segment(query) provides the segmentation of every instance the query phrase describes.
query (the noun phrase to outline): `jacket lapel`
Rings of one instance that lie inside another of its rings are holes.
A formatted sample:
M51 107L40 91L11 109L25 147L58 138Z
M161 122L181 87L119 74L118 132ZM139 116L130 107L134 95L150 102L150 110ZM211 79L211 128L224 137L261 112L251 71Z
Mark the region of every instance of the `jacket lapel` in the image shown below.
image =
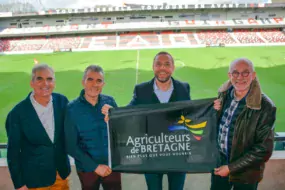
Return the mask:
M169 100L169 102L173 102L177 101L177 84L176 80L175 80L171 77L173 84L173 90Z
M29 94L25 101L26 103L27 108L26 117L29 123L29 126L28 126L33 134L39 136L41 136L43 141L47 143L52 143L47 133L46 133L45 129L40 120L33 105L32 104L30 98L30 94Z
M55 131L54 138L54 142L55 144L58 137L59 132L60 133L59 129L60 131L60 124L61 126L60 119L60 113L61 115L59 104L56 103L57 99L53 96L53 103L54 119L54 126L55 128L54 133Z
M154 77L149 83L149 90L147 91L151 92L151 103L156 104L156 103L160 103L160 102L157 96L154 91Z
M170 97L169 102L175 102L176 100L176 92L175 88L174 88Z

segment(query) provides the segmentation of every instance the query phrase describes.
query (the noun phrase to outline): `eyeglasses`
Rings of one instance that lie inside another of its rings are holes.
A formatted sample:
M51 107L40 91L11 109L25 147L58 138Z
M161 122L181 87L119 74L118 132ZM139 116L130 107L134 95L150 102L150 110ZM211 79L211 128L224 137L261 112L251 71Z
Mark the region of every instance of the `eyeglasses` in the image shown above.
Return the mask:
M233 71L231 74L234 78L238 78L241 73L242 78L243 77L248 77L250 73L249 71L240 72L236 71Z

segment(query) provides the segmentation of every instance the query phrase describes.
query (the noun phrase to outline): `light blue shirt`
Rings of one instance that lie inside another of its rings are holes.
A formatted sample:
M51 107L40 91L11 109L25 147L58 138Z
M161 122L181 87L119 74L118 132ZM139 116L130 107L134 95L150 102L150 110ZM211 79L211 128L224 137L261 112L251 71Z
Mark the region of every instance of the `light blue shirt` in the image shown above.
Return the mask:
M173 82L171 79L171 84L170 88L166 91L164 91L160 90L158 86L156 85L156 81L154 81L154 86L153 84L154 91L156 95L160 102L161 103L168 103L174 88L173 86Z

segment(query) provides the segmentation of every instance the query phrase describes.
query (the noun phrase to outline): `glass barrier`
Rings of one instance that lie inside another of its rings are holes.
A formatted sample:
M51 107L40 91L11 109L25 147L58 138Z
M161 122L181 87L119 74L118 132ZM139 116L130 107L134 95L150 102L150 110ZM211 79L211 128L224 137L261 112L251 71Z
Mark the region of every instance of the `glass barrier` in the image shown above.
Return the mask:
M274 146L274 150L279 151L283 150L284 152L285 148L285 132L281 132L283 133L276 133L275 138ZM7 156L7 144L0 144L0 158L6 158Z

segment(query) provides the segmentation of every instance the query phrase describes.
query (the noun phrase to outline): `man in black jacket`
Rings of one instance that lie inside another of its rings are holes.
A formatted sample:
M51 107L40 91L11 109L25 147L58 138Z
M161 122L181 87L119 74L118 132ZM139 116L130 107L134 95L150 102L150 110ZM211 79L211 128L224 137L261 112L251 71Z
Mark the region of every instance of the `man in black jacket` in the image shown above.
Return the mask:
M269 159L273 151L274 133L274 124L276 116L276 108L271 100L264 94L261 91L260 85L256 77L256 73L254 70L253 64L249 59L241 58L233 61L230 66L228 74L229 80L219 90L219 99L215 101L215 107L219 112L218 135L218 142L220 153L218 168L215 168L212 174L212 179L211 190L229 190L233 187L236 190L256 190L258 184L263 177L265 164Z
M188 83L178 81L171 77L174 71L175 67L173 57L169 53L165 52L159 52L154 58L153 65L153 69L155 77L152 80L136 85L134 91L133 98L129 104L129 106L147 104L155 104L172 102L190 100L190 87ZM186 174L179 172L167 172L168 177L169 187L170 190L183 190ZM148 188L148 190L162 190L162 180L164 173L157 174L145 174L145 177ZM102 109L102 113L105 114L105 120L108 121L109 119L108 115L109 105L105 105Z
M172 57L169 53L165 52L159 52L154 58L153 65L153 69L155 77L151 80L147 82L142 83L135 86L133 97L129 105L155 104L161 103L165 103L179 101L190 100L190 87L188 83L181 82L171 77L173 72L175 68L174 61ZM177 172L171 172L167 173L168 177L169 187L170 190L183 190L186 174ZM162 190L162 183L163 173L159 174L145 174L146 182L149 190Z

